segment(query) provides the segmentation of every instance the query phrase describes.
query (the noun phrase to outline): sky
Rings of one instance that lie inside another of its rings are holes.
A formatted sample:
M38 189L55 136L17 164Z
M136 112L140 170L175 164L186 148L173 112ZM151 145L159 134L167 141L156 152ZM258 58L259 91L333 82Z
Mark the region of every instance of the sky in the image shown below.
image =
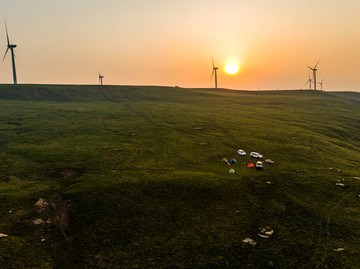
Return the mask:
M18 83L31 84L97 84L99 70L104 76L104 84L119 85L153 85L208 88L215 86L212 76L212 56L218 69L218 87L244 90L305 89L309 87L306 83L312 73L306 66L313 66L320 60L317 73L317 82L323 81L323 90L360 91L360 0L354 0L199 0L22 0L0 0L0 58L5 54L7 44L5 26L6 19L11 43L16 45L15 56ZM0 83L13 83L10 52L0 64ZM240 72L235 75L228 75L223 68L233 61L240 67Z

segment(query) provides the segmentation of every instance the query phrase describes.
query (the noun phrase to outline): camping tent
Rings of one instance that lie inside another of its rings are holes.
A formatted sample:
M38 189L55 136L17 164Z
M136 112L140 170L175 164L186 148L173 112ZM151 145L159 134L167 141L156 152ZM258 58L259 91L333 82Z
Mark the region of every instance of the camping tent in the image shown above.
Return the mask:
M254 164L250 163L246 166L249 168L254 167Z

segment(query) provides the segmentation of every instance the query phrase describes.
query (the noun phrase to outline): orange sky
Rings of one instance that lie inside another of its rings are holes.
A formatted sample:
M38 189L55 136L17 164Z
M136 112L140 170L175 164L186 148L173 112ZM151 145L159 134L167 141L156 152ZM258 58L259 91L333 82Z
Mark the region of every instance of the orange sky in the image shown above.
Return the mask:
M219 87L238 89L303 89L310 70L306 66L315 64L319 60L318 81L324 80L324 90L347 90L360 91L360 77L360 15L360 0L292 0L256 0L252 1L232 0L217 1L193 0L174 1L156 0L64 0L60 1L38 0L15 0L0 3L0 18L7 19L10 41L19 47L15 48L18 83L98 84L98 70L102 70L105 84L131 85L162 85L190 87L213 87L214 82L210 80L212 68L211 56L219 67L218 78ZM11 59L8 54L6 60L0 64L0 83L12 83ZM222 70L231 59L239 63L241 71L232 77ZM3 22L0 26L0 50L4 55L6 48L5 26Z

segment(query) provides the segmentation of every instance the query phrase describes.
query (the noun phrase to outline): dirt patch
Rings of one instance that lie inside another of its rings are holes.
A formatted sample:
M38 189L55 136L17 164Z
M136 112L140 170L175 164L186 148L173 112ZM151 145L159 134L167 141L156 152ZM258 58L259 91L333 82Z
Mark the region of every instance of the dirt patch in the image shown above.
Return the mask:
M61 168L63 169L58 169L54 171L55 174L59 176L61 176L65 178L76 176L80 174L81 172L80 170L73 168Z
M38 209L38 213L40 213L48 210L49 204L45 199L41 198L35 203L35 205Z
M2 182L8 182L6 183L10 182L11 179L8 177L4 177L0 179Z
M52 234L60 233L64 237L65 241L70 243L73 237L69 229L70 220L70 216L68 212L70 205L70 200L65 200L60 196L59 196L47 201L43 198L39 198L35 205L38 209L36 218L29 221L36 225L42 226L41 231L42 235L47 233Z
M297 174L301 175L305 174L305 172L300 170L290 170L292 171L288 171L293 174Z
M51 206L52 206L55 212L55 217L52 218L52 222L55 224L56 228L60 230L64 237L65 241L70 242L71 242L72 238L72 236L68 228L70 221L70 216L68 212L69 205L69 201L63 200L61 196L59 196L51 202Z

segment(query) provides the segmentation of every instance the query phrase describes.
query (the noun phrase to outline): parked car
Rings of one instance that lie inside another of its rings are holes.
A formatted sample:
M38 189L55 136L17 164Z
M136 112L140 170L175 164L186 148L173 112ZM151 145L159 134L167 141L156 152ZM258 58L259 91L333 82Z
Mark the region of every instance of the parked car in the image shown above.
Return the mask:
M251 152L250 155L252 157L261 159L262 157L263 159L263 155L260 154L256 152Z
M262 170L263 166L263 163L261 161L257 161L256 164L256 169L258 170Z
M244 150L240 149L239 148L238 153L240 156L246 156L246 152Z

